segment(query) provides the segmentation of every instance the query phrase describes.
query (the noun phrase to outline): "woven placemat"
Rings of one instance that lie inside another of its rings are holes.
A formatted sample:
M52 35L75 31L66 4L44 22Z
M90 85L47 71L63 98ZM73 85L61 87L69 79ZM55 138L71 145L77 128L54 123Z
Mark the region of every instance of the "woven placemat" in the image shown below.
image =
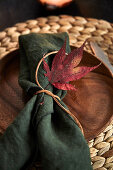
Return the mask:
M34 20L29 20L23 23L19 23L10 28L5 29L4 31L0 32L0 59L4 57L5 55L18 48L18 36L22 34L27 34L32 32L39 33L47 33L68 32L70 39L70 45L77 46L77 47L81 45L84 41L84 40L88 38L89 40L97 42L99 46L103 49L108 56L112 64L113 64L113 24L103 20L92 19L92 18L75 17L64 15L60 15L62 16L51 16L44 18L38 18ZM104 132L99 135L95 138L89 142L90 151L92 160L92 163L93 169L100 170L113 170L113 156L111 152L111 154L107 154L106 152L113 148L113 121L104 131ZM38 164L37 164L31 169L34 170L39 169ZM86 49L86 50L91 53L91 51L88 45L87 44Z

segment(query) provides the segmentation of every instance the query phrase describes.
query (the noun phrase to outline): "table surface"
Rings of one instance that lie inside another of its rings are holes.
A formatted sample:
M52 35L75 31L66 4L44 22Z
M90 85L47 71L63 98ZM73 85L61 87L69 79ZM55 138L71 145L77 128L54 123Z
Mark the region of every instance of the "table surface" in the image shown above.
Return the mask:
M80 0L73 0L73 2L68 6L60 9L52 10L54 11L49 11L39 3L38 4L37 0L25 0L27 1L19 0L0 0L0 30L2 30L15 24L19 22L23 22L26 20L35 18L40 17L52 15L69 14L67 15L78 16L89 17L101 19L104 19L110 22L113 22L113 11L112 13L113 1L111 0L99 0L99 4L98 5L98 0L86 0L88 1Z
M61 16L56 16L42 17L32 20L27 20L26 22L20 23L15 24L13 27L7 28L1 32L0 33L0 59L4 57L5 57L5 55L18 48L18 36L23 34L27 34L32 32L39 33L53 33L62 32L66 31L69 35L70 39L70 45L77 46L77 47L81 45L85 40L85 39L89 38L90 41L95 41L104 51L108 56L112 64L113 64L113 24L110 23L104 20L100 20L91 18L78 17L63 15L59 15ZM92 165L94 169L103 168L99 170L108 170L106 169L112 170L113 166L113 155L106 154L106 152L112 149L113 149L113 123L111 123L104 131L95 138L89 142L90 151L92 160ZM87 44L86 49L87 51L91 52L89 47Z

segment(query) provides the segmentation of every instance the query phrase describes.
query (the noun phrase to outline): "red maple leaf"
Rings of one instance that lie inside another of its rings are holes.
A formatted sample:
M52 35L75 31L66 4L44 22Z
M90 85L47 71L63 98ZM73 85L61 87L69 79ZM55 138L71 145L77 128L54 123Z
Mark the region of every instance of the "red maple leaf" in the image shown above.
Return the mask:
M47 78L48 76L48 81L55 87L59 89L66 90L76 90L76 88L72 85L67 82L69 82L75 80L77 80L81 78L87 74L89 72L93 70L99 66L99 65L92 67L82 66L78 66L81 61L83 54L83 50L86 40L80 48L77 48L73 50L68 54L66 54L66 39L62 47L55 56L53 60L51 70L50 69L48 65L44 59L43 58L43 62L44 70L47 72L44 74Z

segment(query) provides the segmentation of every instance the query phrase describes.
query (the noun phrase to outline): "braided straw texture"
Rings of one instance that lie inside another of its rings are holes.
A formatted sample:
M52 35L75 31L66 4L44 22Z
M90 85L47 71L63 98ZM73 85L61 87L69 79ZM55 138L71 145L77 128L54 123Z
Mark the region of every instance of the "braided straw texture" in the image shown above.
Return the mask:
M23 23L19 23L15 25L12 27L8 28L1 32L0 33L0 59L10 52L18 48L18 36L22 34L27 34L32 32L39 33L53 33L64 32L68 32L70 39L70 45L76 46L78 47L87 39L91 41L95 41L105 52L108 56L113 65L113 24L103 20L92 19L92 18L75 17L64 15L60 15L62 16L51 16L44 18L38 18L34 20L29 20ZM96 170L113 170L113 155L108 156L104 157L104 153L108 151L113 148L113 121L104 131L104 132L99 135L95 138L89 142L90 151L91 155L93 169ZM39 165L37 164L36 163L32 169L33 170L39 169ZM87 44L86 49L86 50L91 53L91 51L88 45Z

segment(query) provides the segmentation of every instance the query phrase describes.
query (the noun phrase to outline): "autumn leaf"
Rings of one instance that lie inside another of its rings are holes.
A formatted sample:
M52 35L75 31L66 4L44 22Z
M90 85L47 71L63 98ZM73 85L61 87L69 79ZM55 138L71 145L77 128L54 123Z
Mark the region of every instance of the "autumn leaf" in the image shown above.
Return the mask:
M66 39L62 47L55 56L53 60L51 70L48 65L44 59L43 57L43 62L44 70L47 72L44 74L47 78L48 76L48 81L55 87L59 89L66 90L76 90L76 88L72 85L68 83L71 81L77 80L79 79L86 75L89 72L97 68L100 64L96 66L92 67L82 66L78 66L82 59L83 53L83 49L85 45L86 41L83 44L80 48L77 48L73 50L68 54L66 54Z

